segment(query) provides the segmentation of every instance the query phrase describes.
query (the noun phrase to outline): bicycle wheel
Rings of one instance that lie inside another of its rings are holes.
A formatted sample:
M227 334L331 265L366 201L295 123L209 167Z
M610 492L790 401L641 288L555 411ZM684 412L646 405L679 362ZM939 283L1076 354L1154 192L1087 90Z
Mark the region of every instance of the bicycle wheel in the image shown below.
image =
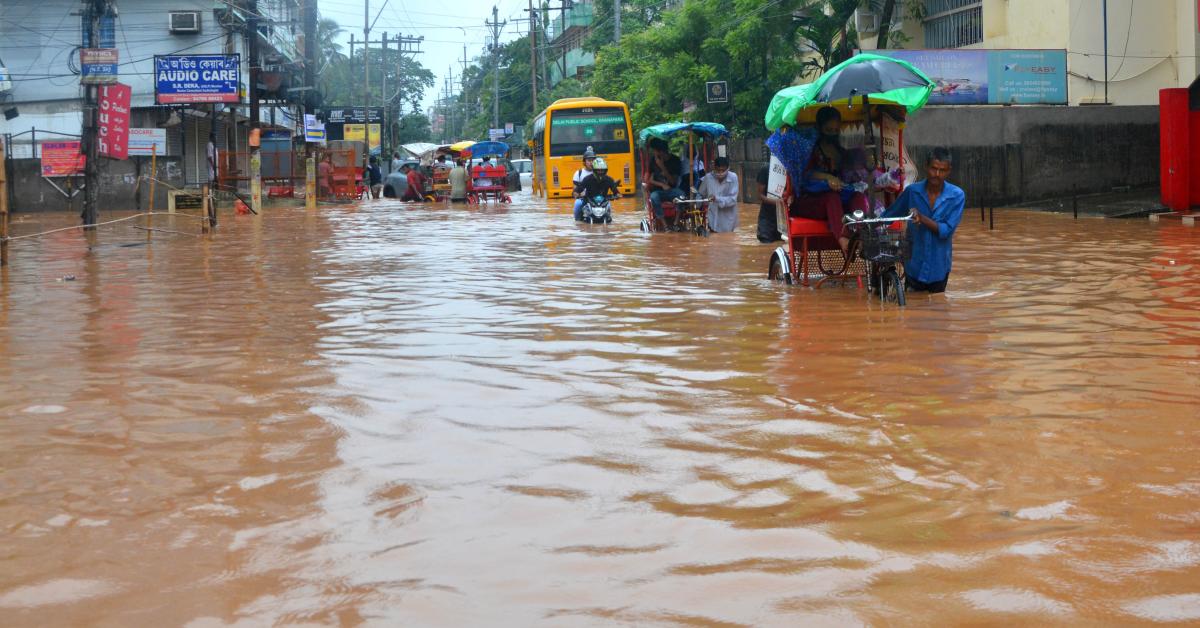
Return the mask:
M880 297L882 301L895 303L900 306L906 306L906 299L903 284L895 268L890 268L882 273L880 277Z

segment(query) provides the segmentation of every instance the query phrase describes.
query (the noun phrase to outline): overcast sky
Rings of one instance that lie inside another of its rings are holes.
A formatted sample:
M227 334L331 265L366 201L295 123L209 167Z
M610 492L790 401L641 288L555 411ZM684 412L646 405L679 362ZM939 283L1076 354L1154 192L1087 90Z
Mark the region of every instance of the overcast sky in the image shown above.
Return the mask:
M490 37L485 21L490 20L493 5L499 8L499 20L508 22L501 32L501 42L512 40L527 32L527 24L515 21L526 17L527 0L451 0L447 1L369 0L371 20L376 20L369 39L377 42L384 31L391 37L400 35L425 37L418 60L436 75L436 83L425 95L422 110L432 105L443 89L444 80L452 66L456 82L462 70L463 44L467 45L467 55L471 60L481 55ZM344 52L348 54L351 32L357 41L362 39L365 3L355 0L317 0L321 17L335 19L345 31L343 36Z

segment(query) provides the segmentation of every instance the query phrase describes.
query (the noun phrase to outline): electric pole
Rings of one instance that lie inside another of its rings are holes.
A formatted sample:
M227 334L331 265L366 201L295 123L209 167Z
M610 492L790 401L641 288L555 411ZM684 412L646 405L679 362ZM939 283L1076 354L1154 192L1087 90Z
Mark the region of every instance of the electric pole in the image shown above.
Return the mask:
M366 140L364 146L363 163L363 167L367 168L370 151L370 137L369 104L369 35L370 28L369 17L369 0L364 0L364 17L363 38L364 64L363 106L364 132Z
M494 4L492 14L493 16L491 21L485 21L486 25L492 28L493 38L492 52L494 67L494 90L493 113L493 128L499 128L499 37L501 29L507 22L498 22L498 8Z
M247 19L249 68L249 87L248 91L251 123L251 128L259 128L260 122L260 107L258 89L260 67L259 58L259 16L257 0L249 0L247 10L249 14Z
M381 91L382 123L381 131L383 131L385 137L389 137L388 147L393 148L390 136L390 129L388 121L387 84L386 80L387 69L388 35L385 31L381 37L381 66L380 71ZM387 161L386 154L382 154L382 145L381 147L381 162ZM383 143L383 137L380 138L381 146Z
M614 43L619 44L621 36L621 0L613 0L614 22Z
M537 116L538 112L537 60L537 14L533 8L533 0L528 0L528 7L527 11L529 15L528 19L530 28L529 37L529 41L531 57L531 107L532 111L531 118Z
M93 230L98 218L97 198L98 188L98 86L91 84L85 84L85 108L83 136L85 155L84 209L81 216L83 224ZM88 46L100 48L100 19L107 9L105 0L90 0L87 10L88 24Z

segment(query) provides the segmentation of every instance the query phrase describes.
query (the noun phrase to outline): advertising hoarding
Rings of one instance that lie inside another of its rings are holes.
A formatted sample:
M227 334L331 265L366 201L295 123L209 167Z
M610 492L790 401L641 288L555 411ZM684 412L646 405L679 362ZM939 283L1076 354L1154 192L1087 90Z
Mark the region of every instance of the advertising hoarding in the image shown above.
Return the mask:
M40 147L41 153L41 172L43 177L58 177L82 174L85 162L85 156L81 152L81 141L66 141L64 142L42 142Z
M80 84L108 84L117 82L118 73L118 51L114 48L80 48Z
M119 83L101 87L99 99L97 148L100 156L118 160L125 160L128 156L129 126L131 95L131 87Z
M954 49L950 50L883 50L871 52L907 61L925 73L937 85L927 104L934 105L1031 104L1068 104L1067 77L1067 56L1065 50Z
M149 157L155 154L162 156L166 154L167 140L166 129L156 128L131 128L129 132L128 155Z
M157 104L234 103L239 102L239 88L240 54L218 55L158 56L154 58L156 98Z

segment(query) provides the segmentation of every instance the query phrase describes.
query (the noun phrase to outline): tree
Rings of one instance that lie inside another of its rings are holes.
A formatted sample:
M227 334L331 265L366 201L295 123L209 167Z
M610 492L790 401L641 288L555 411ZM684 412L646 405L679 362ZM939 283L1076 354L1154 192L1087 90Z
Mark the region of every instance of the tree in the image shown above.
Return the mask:
M416 142L427 142L432 141L432 132L429 118L425 114L418 112L412 112L405 115L396 121L394 130L395 144L399 145Z
M717 121L737 131L756 132L761 129L766 108L776 90L791 84L803 68L796 39L798 26L792 19L796 11L810 7L812 0L783 0L767 3L757 0L714 0L686 2L681 7L655 12L642 6L653 4L630 0L631 9L623 12L622 41L599 47L591 87L592 93L630 103L635 128L668 121L685 119ZM704 83L714 80L726 80L734 101L730 104L706 104ZM633 23L630 29L625 28L626 21Z
M850 58L858 44L858 35L850 23L862 0L829 0L825 2L817 2L799 23L799 34L802 39L802 46L810 56L803 63L806 76L815 78L836 65Z

